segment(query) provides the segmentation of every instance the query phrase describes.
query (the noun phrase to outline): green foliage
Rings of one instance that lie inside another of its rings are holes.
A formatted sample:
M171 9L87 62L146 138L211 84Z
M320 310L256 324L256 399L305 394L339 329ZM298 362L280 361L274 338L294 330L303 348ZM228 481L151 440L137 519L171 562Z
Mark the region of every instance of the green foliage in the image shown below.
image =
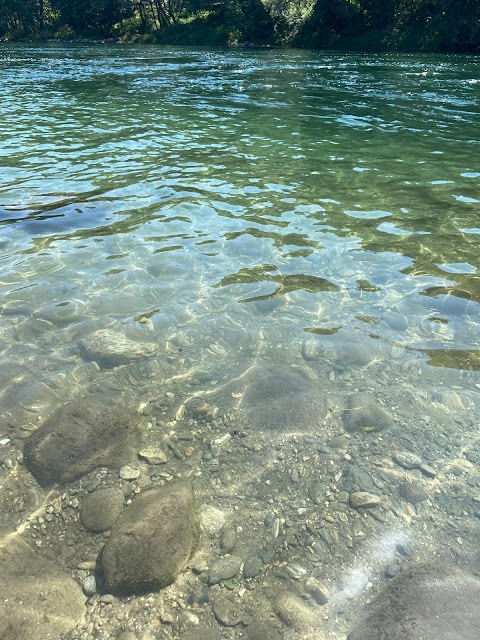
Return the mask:
M454 51L480 51L480 0L360 0L0 0L0 36L18 38L64 37L70 38L76 35L99 37L115 36L125 41L153 41L183 44L228 44L289 45L318 48L325 47Z

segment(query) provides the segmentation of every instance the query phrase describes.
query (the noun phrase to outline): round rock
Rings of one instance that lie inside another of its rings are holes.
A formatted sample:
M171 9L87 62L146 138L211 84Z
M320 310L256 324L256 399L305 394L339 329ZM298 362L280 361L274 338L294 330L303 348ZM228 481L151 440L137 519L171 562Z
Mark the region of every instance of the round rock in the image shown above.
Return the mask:
M413 504L419 503L428 499L429 495L427 491L420 485L416 483L410 482L403 482L399 488L399 492L400 496L409 502Z
M241 561L238 557L232 556L228 556L219 560L212 565L209 571L208 582L210 586L218 584L223 580L231 579L237 575L241 566Z
M81 512L81 521L83 525L87 530L98 533L111 529L113 525L122 512L124 507L124 497L121 490L114 488L106 488L97 490L85 497L82 503Z

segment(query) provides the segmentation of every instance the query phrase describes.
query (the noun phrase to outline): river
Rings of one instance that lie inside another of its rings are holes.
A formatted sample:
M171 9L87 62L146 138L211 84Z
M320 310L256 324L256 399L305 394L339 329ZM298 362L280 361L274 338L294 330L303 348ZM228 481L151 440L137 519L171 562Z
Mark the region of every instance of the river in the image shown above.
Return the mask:
M106 487L121 487L127 500L147 486L190 475L205 521L200 553L210 567L221 552L221 531L212 524L213 512L236 540L233 551L240 559L261 558L261 577L228 577L220 588L242 603L243 616L232 626L214 609L217 623L235 638L252 624L245 611L265 612L270 604L291 637L306 638L298 626L315 626L297 603L275 602L278 581L289 590L311 577L329 584L330 601L322 606L319 627L326 638L344 638L364 600L413 559L438 559L480 569L478 546L480 507L480 341L480 116L478 56L330 53L306 51L5 43L0 46L0 415L0 507L8 516L0 533L19 535L81 583L87 573L77 565L98 548L98 537L81 529L78 514L93 478ZM106 458L76 474L55 469L51 491L33 481L23 444L65 404L95 397L112 407L120 400L141 419L144 447L163 451L166 462L157 465L135 451L126 468ZM115 600L106 622L69 631L69 637L114 638L120 626ZM159 637L190 638L189 622L176 622ZM211 605L201 600L198 633L208 626L205 615ZM376 496L371 505L358 507L352 494ZM308 620L291 625L283 607ZM139 630L153 629L146 606Z

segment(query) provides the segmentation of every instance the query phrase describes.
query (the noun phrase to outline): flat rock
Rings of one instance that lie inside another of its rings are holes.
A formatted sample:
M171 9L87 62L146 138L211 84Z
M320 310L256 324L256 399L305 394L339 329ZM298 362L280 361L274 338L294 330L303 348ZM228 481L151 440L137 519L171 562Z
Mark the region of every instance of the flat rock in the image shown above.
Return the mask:
M55 564L36 554L29 545L17 538L0 548L0 638L7 640L45 640L58 638L82 622L85 606L85 598L80 587Z
M410 470L418 468L422 465L422 459L417 455L411 452L406 451L404 452L398 452L393 454L392 458L394 462L406 470Z
M38 429L25 441L24 456L26 465L42 486L47 486L57 483L67 483L77 479L98 467L102 466L117 468L131 458L140 446L140 434L135 416L123 406L115 405L109 406L98 400L82 398L73 401L58 409L46 423Z
M424 565L403 573L392 581L368 608L365 617L359 622L348 636L348 640L411 640L415 639L430 640L478 640L480 625L480 580L472 575L453 568L431 565Z
M147 343L130 340L125 335L120 332L107 329L103 329L95 332L87 336L80 341L80 344L88 358L106 366L113 366L124 365L132 362L150 357L155 353L156 349L154 345Z
M172 482L139 495L128 507L118 519L112 529L111 534L103 550L102 562L107 588L113 594L125 595L155 591L170 585L186 566L194 552L199 540L200 530L193 489L191 482L186 480Z
M123 492L115 488L98 489L87 496L82 500L81 515L81 522L86 529L93 532L102 532L110 529L123 511L124 507L124 497Z
M208 579L208 584L211 586L219 583L223 580L227 580L236 576L240 570L241 565L241 561L238 557L232 556L228 556L218 560L210 567Z
M383 500L381 496L376 495L366 492L352 492L349 497L350 506L355 509L364 508L377 508L383 504Z
M351 395L348 400L348 406L344 414L344 423L347 430L357 432L374 433L388 428L394 425L393 420L389 413L367 394L362 392Z
M427 491L419 484L412 482L402 482L399 487L399 492L400 496L409 502L413 504L419 503L428 499L429 495Z
M167 457L165 453L160 448L148 447L150 448L145 448L138 452L139 457L147 462L147 464L152 465L165 464L167 461Z

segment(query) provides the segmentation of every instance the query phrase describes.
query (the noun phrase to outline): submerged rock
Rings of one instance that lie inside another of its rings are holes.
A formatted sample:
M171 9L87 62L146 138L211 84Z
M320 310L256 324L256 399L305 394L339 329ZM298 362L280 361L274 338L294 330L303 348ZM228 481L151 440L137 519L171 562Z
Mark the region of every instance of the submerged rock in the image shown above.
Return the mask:
M148 343L134 341L129 339L123 333L107 329L94 332L81 340L80 344L88 358L96 361L107 366L114 366L123 365L152 356L156 350L156 346Z
M345 426L349 431L366 432L374 432L381 431L390 427L393 425L393 419L387 412L366 393L356 393L349 397L348 403L348 407L344 413L344 420Z
M108 488L95 491L87 496L83 501L81 509L81 522L86 529L93 532L102 532L111 528L122 512L124 507L124 497L121 490L114 488Z
M456 569L432 565L428 565L414 568L393 580L370 606L365 617L348 636L348 640L410 640L414 639L431 640L475 640L479 637L480 621L480 580L472 575Z
M48 421L26 440L24 448L24 456L27 466L42 486L46 486L56 483L68 483L101 466L117 468L130 459L138 449L140 444L140 435L134 415L122 406L107 406L98 400L91 400L87 398L81 398L73 401L57 410Z
M136 498L116 521L102 554L102 563L107 587L110 593L128 595L159 590L171 584L185 567L193 554L198 543L200 530L193 489L191 481L181 480L147 491Z
M298 630L318 627L320 622L320 616L318 611L307 604L296 594L289 591L284 591L278 595L273 604L274 611L283 622L288 626Z
M85 606L85 598L80 587L58 567L53 563L36 554L30 546L18 539L0 548L0 638L7 640L44 640L48 638L58 638L82 622Z

